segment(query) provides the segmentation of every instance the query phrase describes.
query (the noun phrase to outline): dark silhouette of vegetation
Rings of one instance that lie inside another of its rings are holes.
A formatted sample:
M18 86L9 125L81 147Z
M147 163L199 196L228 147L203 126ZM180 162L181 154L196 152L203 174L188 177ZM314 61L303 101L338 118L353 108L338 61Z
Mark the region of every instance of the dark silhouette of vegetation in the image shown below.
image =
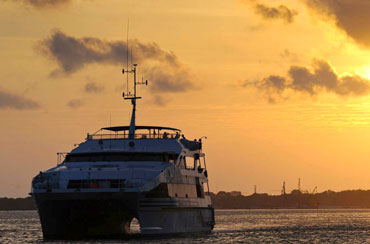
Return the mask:
M24 198L0 198L0 210L34 210L36 209L34 205L33 201L31 197L28 197Z
M330 190L320 193L313 194L303 193L298 190L296 190L289 194L281 195L253 194L248 196L244 196L238 192L227 192L221 191L216 194L211 193L212 203L216 209L284 209L303 208L307 209L326 208L370 208L370 190L350 190L338 192L330 191ZM36 210L31 196L26 198L0 198L0 210Z
M330 190L320 193L312 194L304 193L297 190L289 194L281 195L255 194L248 196L240 195L236 196L230 193L221 191L216 194L211 193L212 203L216 209L272 209L276 208L280 209L293 208L305 208L309 209L316 208L370 208L370 190L350 190L338 192L330 191Z

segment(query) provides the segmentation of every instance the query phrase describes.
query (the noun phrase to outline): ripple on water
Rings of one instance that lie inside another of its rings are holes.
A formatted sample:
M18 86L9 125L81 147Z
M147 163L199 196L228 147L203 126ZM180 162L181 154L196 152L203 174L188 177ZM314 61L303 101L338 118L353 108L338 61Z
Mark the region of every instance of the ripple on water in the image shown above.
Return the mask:
M259 210L216 210L216 225L214 231L209 234L202 234L196 235L192 234L176 236L152 238L147 238L136 234L132 239L126 240L92 240L72 242L77 244L88 243L188 243L225 243L229 242L236 243L352 243L370 243L370 210ZM0 211L0 243L45 243L42 239L41 227L36 211ZM65 243L72 243L68 241L53 241L52 244Z

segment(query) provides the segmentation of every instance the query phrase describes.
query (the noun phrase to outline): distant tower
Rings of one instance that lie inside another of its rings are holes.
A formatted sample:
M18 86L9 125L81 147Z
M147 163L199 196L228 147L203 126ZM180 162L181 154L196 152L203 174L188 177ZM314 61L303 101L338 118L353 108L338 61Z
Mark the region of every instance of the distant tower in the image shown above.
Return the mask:
M298 191L301 191L301 179L299 177L298 182Z
M282 188L281 195L286 195L286 191L285 182L284 180Z
M254 194L257 194L257 187L258 186L254 185Z

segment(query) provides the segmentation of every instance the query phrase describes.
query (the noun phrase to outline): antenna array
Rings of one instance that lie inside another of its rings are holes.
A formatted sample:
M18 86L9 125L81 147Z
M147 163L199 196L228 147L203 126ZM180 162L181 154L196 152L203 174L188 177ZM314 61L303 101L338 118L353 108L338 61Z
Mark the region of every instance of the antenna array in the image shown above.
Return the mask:
M127 86L126 95L123 91L122 95L125 100L131 100L133 107L130 125L129 132L129 138L134 139L135 137L135 124L136 104L136 100L142 98L137 96L137 85L148 85L148 81L137 82L136 76L137 74L137 64L132 64L132 49L131 52L131 68L129 71L129 37L129 21L128 19L127 34L127 45L126 66L126 70L122 68L122 73L127 75ZM134 75L134 84L133 89L134 87L133 94L129 89L129 75L130 73Z

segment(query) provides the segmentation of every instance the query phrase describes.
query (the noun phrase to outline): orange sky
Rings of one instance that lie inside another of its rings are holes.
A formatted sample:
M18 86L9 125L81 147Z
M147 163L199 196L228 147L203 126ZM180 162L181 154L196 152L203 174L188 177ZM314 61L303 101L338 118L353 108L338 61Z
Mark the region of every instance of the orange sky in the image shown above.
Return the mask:
M316 185L319 190L369 189L370 151L366 142L370 136L370 60L370 38L367 28L370 23L370 4L360 0L339 0L335 3L328 0L193 0L189 1L171 0L143 1L125 0L64 0L52 1L0 0L0 177L0 196L23 197L29 192L32 177L40 171L55 166L57 152L68 152L89 133L110 125L125 125L129 123L131 105L120 98L124 82L120 69L125 66L124 52L128 19L130 19L130 41L135 61L139 63L139 75L150 80L148 88L139 87L139 94L145 98L138 102L137 124L180 127L188 138L208 137L204 144L211 187L212 192L238 190L246 194L253 193L253 185L257 185L257 191L279 195L284 180L289 191L297 187L298 177L304 190L312 190Z

